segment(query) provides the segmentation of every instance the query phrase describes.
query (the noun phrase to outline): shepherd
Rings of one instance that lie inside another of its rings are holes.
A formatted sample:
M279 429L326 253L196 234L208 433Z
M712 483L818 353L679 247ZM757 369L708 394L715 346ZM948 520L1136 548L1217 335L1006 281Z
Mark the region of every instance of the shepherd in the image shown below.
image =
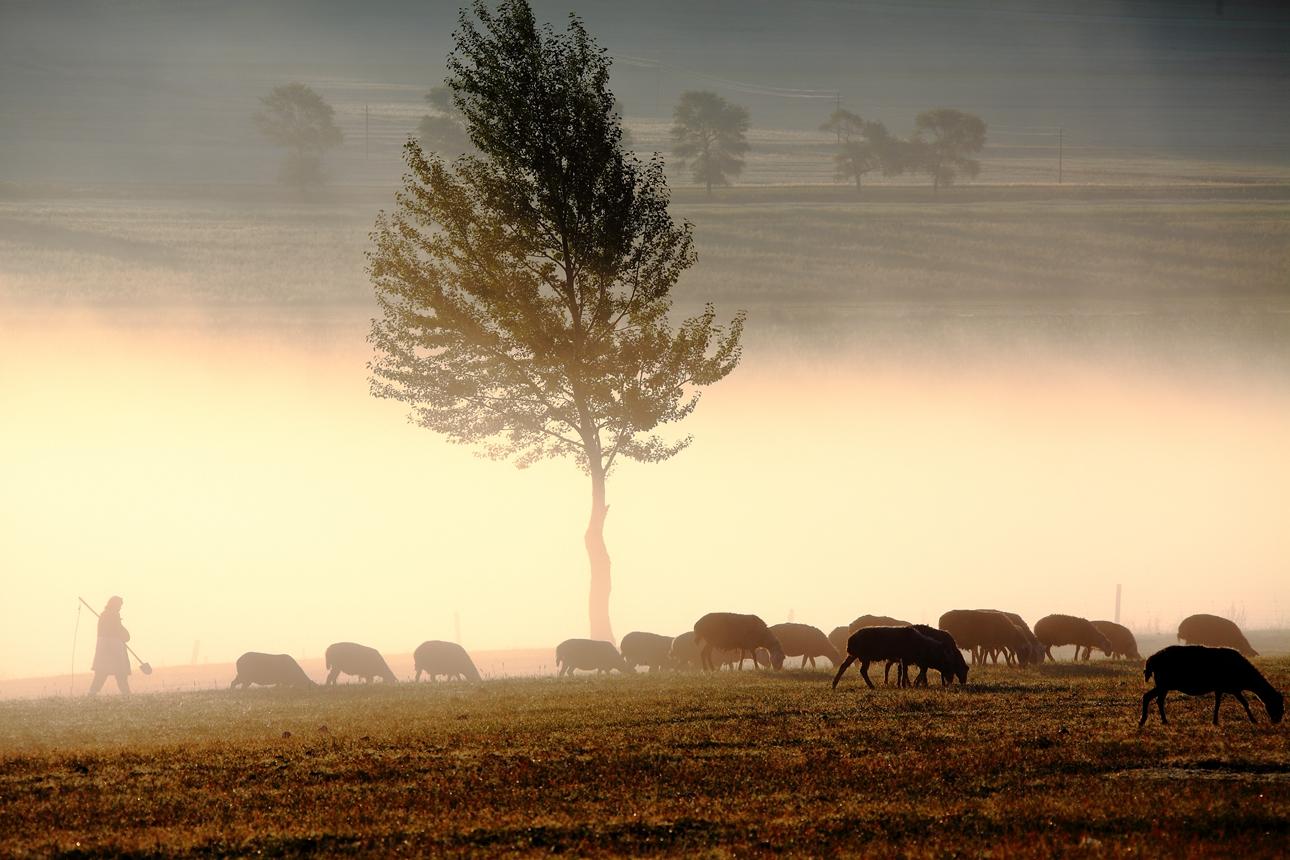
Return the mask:
M95 696L104 685L108 676L114 676L121 695L130 695L128 677L132 671L127 650L130 634L123 624L120 613L124 600L118 596L113 596L107 602L98 620L96 649L92 666L94 676L89 692L89 696Z

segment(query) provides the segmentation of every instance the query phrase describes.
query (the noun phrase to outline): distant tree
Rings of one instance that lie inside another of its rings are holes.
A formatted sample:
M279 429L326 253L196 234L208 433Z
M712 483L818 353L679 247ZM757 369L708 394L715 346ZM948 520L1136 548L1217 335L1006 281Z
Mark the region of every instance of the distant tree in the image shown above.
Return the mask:
M748 149L746 134L750 122L747 109L730 103L715 93L703 91L690 91L684 93L674 111L674 124L672 130L673 154L691 166L694 181L704 184L710 196L713 185L728 185L730 178L742 172L744 155Z
M325 179L321 167L321 157L326 150L339 145L344 137L334 122L334 111L317 92L305 84L295 82L274 88L269 95L260 99L263 107L252 119L265 137L289 149L281 174L282 182L297 187L320 184Z
M916 118L914 135L907 150L912 169L929 174L933 180L935 192L941 185L950 186L959 176L976 177L980 171L980 162L970 157L983 149L986 136L986 123L977 116L952 109L943 108L920 113Z
M424 100L437 112L422 117L418 127L418 137L423 150L432 151L450 158L475 150L465 129L465 118L454 102L452 90L447 86L436 86L427 93Z
M838 109L820 126L821 130L835 133L838 138L838 150L834 156L837 178L844 180L854 180L857 193L861 191L861 182L863 175L879 170L886 176L897 175L905 170L904 151L900 141L892 136L881 122L863 120L860 116L844 109Z
M472 15L463 9L449 62L449 83L478 153L449 162L411 140L404 148L409 171L393 213L378 215L368 269L383 316L372 321L371 391L410 404L414 421L457 442L481 446L486 456L514 459L520 468L549 457L570 457L591 477L591 510L584 540L590 563L589 629L593 638L613 640L609 614L610 559L602 533L607 513L606 478L620 461L660 462L687 447L690 437L668 440L657 432L687 417L697 406L700 388L723 379L739 362L744 316L738 313L728 328L716 324L713 306L673 328L670 322L671 288L696 259L690 225L673 223L662 159L643 164L622 149L620 124L608 86L610 61L575 16L564 32L537 26L527 1L504 0L495 11L477 0Z

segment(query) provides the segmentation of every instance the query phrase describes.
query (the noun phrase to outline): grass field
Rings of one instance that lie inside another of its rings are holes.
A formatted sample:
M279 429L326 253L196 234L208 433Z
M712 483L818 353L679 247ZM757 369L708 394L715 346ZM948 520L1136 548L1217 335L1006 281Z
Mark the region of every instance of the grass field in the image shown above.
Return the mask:
M1135 727L1143 681L1140 664L1050 665L1038 670L979 669L966 687L867 691L854 671L832 692L825 672L728 672L715 675L502 680L473 685L352 686L306 692L265 690L164 694L121 699L0 702L0 854L287 855L307 853L532 855L549 853L738 856L773 853L1034 856L1282 856L1290 829L1290 750L1284 725L1271 728L1260 706L1254 728L1229 698L1220 729L1208 723L1212 700L1173 697L1170 726ZM1290 658L1260 660L1275 686L1290 687Z

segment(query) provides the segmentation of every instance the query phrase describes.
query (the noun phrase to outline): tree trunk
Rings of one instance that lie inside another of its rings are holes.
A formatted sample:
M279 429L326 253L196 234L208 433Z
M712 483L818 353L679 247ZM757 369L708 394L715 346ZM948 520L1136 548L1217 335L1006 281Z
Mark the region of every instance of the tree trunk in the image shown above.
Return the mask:
M590 569L589 617L590 625L590 638L617 643L613 636L609 613L609 599L611 588L611 563L603 535L603 528L608 509L605 499L605 474L599 462L592 462L591 467L592 489L592 503L588 526L585 535L585 544L588 554Z

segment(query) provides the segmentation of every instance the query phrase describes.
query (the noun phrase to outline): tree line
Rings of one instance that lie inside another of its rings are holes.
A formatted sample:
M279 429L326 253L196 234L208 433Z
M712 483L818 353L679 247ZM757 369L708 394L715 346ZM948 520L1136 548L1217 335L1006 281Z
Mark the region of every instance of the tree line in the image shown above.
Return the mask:
M984 148L986 123L976 115L945 107L918 114L911 134L904 138L893 135L882 122L871 120L839 107L818 129L835 134L838 143L833 157L837 179L854 183L858 194L866 177L923 174L931 179L934 191L979 174L981 164L975 157ZM749 145L747 140L750 118L748 110L710 91L685 91L674 110L671 137L674 162L689 170L692 180L711 194L714 187L728 185L742 172ZM299 187L321 184L325 177L320 164L324 151L340 144L343 136L334 122L334 111L317 92L304 84L293 83L278 87L261 100L263 108L253 118L264 135L288 150L281 174L282 182ZM453 91L447 85L432 88L424 99L433 112L422 116L415 135L422 148L451 158L478 152L469 134L467 120L453 98ZM621 123L621 107L615 99L611 110Z

